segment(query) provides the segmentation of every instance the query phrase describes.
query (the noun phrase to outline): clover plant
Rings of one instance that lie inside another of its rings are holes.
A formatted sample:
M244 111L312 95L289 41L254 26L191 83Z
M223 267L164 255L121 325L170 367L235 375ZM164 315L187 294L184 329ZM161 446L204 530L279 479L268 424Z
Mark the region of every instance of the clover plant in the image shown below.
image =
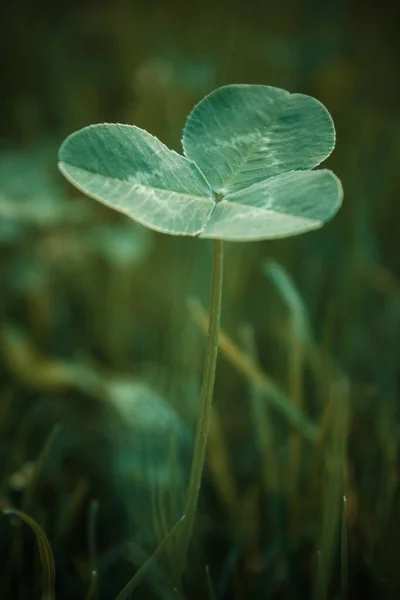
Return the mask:
M91 125L67 137L59 151L59 168L66 178L85 194L128 216L145 226L163 233L196 237L214 240L214 254L209 328L201 395L201 403L187 497L186 516L181 535L176 577L178 584L184 569L195 517L205 457L211 413L217 354L221 307L223 264L223 241L241 242L282 238L317 229L334 216L342 202L342 187L336 176L328 169L312 170L331 154L335 144L335 129L330 114L320 102L310 96L290 93L282 89L260 85L228 85L215 90L198 103L189 116L183 131L183 156L169 149L151 134L135 126L116 124Z

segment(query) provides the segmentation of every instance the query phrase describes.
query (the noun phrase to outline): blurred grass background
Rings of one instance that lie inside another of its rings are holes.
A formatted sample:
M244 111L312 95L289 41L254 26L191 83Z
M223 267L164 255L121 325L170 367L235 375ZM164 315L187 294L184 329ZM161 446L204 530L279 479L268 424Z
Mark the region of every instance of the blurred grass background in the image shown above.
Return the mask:
M113 599L181 516L198 404L204 345L204 311L208 304L211 250L209 243L157 235L76 194L56 170L56 150L66 133L99 121L136 123L178 151L185 117L200 98L219 85L238 82L268 84L316 96L330 109L339 136L336 150L327 163L343 181L346 201L337 219L322 230L303 237L269 243L227 244L221 351L217 373L214 417L200 509L186 585L188 599L294 599L399 598L399 463L400 255L398 190L400 182L399 43L394 3L379 2L287 0L276 4L242 0L190 3L174 0L70 0L62 4L41 0L14 0L0 5L0 427L1 505L20 508L37 521L48 535L56 561L56 599ZM43 587L40 563L32 531L5 517L0 521L1 599L40 599ZM174 558L173 540L131 597L171 599L169 575ZM98 572L98 583L90 583L93 568Z

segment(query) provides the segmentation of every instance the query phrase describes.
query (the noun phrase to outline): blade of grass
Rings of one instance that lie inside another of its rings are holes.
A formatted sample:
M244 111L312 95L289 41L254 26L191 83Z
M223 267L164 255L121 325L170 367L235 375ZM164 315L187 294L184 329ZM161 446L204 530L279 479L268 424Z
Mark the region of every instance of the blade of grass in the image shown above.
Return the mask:
M325 572L323 559L322 554L320 550L317 550L317 573L320 574L321 580L315 593L315 600L328 600L328 596L326 586L326 578L321 575Z
M163 527L161 518L159 510L159 496L157 488L155 485L152 485L150 491L150 496L151 510L153 531L155 535L157 540L160 540L164 538L165 534L163 531Z
M259 386L252 384L251 388L250 401L253 423L261 459L263 488L266 494L270 493L276 494L280 488L279 481L279 467L277 463L274 442L273 428L270 420L269 409L267 405L268 401ZM240 332L243 343L255 365L258 367L258 361L253 329L249 326L243 326Z
M170 531L168 534L158 546L151 557L144 563L132 578L118 595L115 600L126 600L138 585L146 574L149 569L156 560L164 551L173 536L177 534L185 519L185 515L183 515Z
M341 600L347 600L348 594L348 550L347 527L347 499L345 494L343 498L342 516L341 533L341 595L342 593Z
M323 495L323 512L318 549L320 553L320 559L314 583L314 599L319 600L325 597L331 578L332 567L340 533L341 519L341 500L343 496L345 487L347 463L347 444L349 421L349 387L347 379L342 375L331 383L331 417L329 442L325 454L325 471L322 483Z
M27 512L28 511L35 492L37 483L39 479L44 464L53 446L55 440L62 428L60 424L56 424L45 442L35 462L33 473L25 490L21 503L22 511Z
M177 515L182 514L185 498L185 486L182 478L180 474L181 466L178 454L178 440L176 436L172 434L171 436L169 457L168 464L168 471L170 474L168 490L168 516L173 523L177 517ZM174 547L173 543L168 548L167 552L172 563L174 560Z
M86 600L96 600L98 596L98 574L97 570L92 570L91 573L90 583L88 592L86 598Z
M281 265L273 261L268 261L265 265L263 271L266 276L271 280L287 307L292 321L292 329L295 333L297 338L305 348L308 359L316 375L318 376L320 359L316 349L315 342L306 307L302 298L290 276Z
M287 559L290 555L290 540L288 534L289 527L283 514L285 512L287 502L290 501L290 488L284 499L282 483L285 480L285 489L287 477L282 474L282 467L277 460L278 450L270 417L270 408L267 403L267 399L261 389L253 384L250 390L250 398L252 413L253 425L256 435L261 462L261 477L264 490L264 496L270 515L274 535L277 539L281 555L282 566L285 572L289 574L289 586L293 587L290 561ZM254 331L250 326L244 326L240 332L244 345L253 361L258 367L258 357ZM261 521L258 528L262 528Z
M286 418L291 425L299 429L307 440L314 444L318 437L318 427L296 408L279 388L245 353L241 351L227 335L221 331L219 335L218 345L221 351L233 366L243 375L261 389L270 403L276 409ZM201 305L197 300L191 299L188 303L188 308L193 319L203 331L207 331L208 323L208 319Z
M27 484L22 497L21 504L21 514L26 514L29 510L35 491L38 480L46 459L47 458L52 447L55 439L61 429L61 425L55 425L44 444L35 463L33 472ZM22 554L22 533L20 528L17 528L15 535L12 541L9 559L5 570L8 574L5 585L7 589L10 582L12 568L16 561L20 561Z
M229 458L228 447L227 449L222 429L221 418L217 409L213 409L213 418L210 430L208 450L208 460L209 470L212 477L214 485L221 502L225 505L226 509L232 520L235 518L235 506L238 495L237 488Z
M263 271L273 284L286 306L289 314L290 329L288 343L288 387L290 399L299 410L303 410L304 398L304 367L310 363L315 380L319 387L321 374L320 361L308 316L308 312L303 300L290 276L282 266L272 260L264 265ZM299 492L301 472L301 462L303 451L303 439L297 430L292 430L290 442L290 462L287 480L290 488L291 519L295 536L302 518L299 512Z
M89 557L91 568L91 574L90 583L87 600L95 600L98 596L98 582L97 559L97 550L96 527L99 505L98 500L92 500L89 508L88 531L88 539Z
M89 557L92 570L96 570L97 562L97 545L96 526L99 508L99 504L97 500L91 500L89 509L88 530L88 539Z
M45 532L37 522L21 510L13 508L7 508L2 510L3 514L17 517L30 527L36 536L40 558L43 568L44 582L42 600L54 600L55 596L54 590L55 582L55 562L51 547Z
M216 596L214 591L210 573L210 570L208 565L206 565L206 577L209 600L216 600Z

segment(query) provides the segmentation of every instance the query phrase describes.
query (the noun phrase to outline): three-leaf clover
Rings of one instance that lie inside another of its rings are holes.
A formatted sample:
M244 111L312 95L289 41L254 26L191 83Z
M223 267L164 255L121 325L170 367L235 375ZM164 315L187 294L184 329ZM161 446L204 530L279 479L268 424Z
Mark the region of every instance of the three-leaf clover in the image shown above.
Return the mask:
M65 177L86 194L123 213L149 228L165 233L235 241L244 241L279 238L314 230L334 216L341 204L342 190L340 182L332 172L325 169L311 171L331 154L335 144L335 132L332 120L326 108L314 98L263 85L229 85L218 89L207 96L197 105L189 116L183 132L183 156L169 149L151 134L135 126L115 124L100 124L87 127L69 136L59 149L59 166Z
M179 555L174 562L174 584L178 590L185 566L198 500L211 417L221 309L223 261L223 240L244 241L281 238L319 228L338 211L342 198L342 187L336 176L327 169L312 170L331 154L335 144L335 132L332 120L326 108L314 98L272 87L257 85L230 85L218 89L203 99L189 115L183 133L183 156L169 149L149 133L135 126L107 124L89 126L69 136L59 149L59 166L62 173L78 188L89 196L125 214L149 228L165 233L215 239L210 317L201 399L185 513L185 520L179 539Z

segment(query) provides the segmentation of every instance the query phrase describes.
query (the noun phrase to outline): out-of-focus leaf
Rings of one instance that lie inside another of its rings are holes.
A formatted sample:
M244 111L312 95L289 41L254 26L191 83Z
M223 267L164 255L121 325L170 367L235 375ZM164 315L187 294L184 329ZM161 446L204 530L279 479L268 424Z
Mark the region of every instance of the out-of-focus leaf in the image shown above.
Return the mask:
M85 237L85 249L93 252L105 258L112 264L124 268L131 268L145 258L150 249L150 239L147 231L142 228L135 227L132 223L126 225L114 226L101 225L94 227L90 233Z
M136 541L148 548L161 539L183 511L188 472L192 448L192 439L185 425L176 413L159 394L152 390L145 382L119 378L115 378L105 383L105 397L117 416L117 420L110 419L108 432L113 448L113 466L115 478L121 495L125 500Z
M71 203L55 176L53 168L54 147L52 143L43 144L17 152L3 152L0 156L0 239L11 240L10 234L14 233L14 237L21 231L21 227L29 225L44 228L67 223L77 223L89 219L93 212L87 203L79 202Z
M21 330L9 324L5 324L0 329L0 356L10 372L26 385L38 390L47 392L62 391L70 388L98 396L100 385L99 376L92 370L79 363L52 359L42 355Z
M263 270L265 274L272 282L282 297L288 308L294 325L295 331L302 343L310 344L312 340L312 333L308 315L304 302L289 275L283 267L274 261L269 261L264 266Z

